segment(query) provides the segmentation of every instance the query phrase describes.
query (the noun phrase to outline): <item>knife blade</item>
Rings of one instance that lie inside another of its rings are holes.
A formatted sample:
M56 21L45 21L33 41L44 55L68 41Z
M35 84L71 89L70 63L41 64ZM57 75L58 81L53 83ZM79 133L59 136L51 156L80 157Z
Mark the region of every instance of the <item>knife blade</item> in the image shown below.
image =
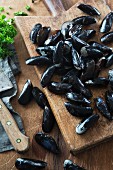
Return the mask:
M2 92L10 89L14 86L13 85L9 79L4 72L0 66L0 92Z

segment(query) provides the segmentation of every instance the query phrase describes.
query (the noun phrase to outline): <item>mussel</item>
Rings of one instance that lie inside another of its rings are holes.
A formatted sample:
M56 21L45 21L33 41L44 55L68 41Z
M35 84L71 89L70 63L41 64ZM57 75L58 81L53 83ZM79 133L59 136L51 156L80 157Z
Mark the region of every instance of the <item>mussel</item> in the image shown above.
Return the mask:
M46 133L52 132L51 131L53 128L55 121L55 119L51 109L49 106L45 106L43 114L42 128L42 130Z
M78 165L74 163L70 160L65 160L64 163L64 170L86 170L82 167L81 167Z
M90 107L86 107L80 106L73 104L70 103L70 102L66 102L64 103L66 108L71 115L78 117L87 117L91 115L92 115L93 111L94 110Z
M60 150L58 146L53 138L53 137L50 136L45 134L46 133L39 132L37 133L36 133L34 137L36 142L47 150L55 154L59 154L60 152Z
M106 91L105 96L107 105L110 112L113 112L113 92L111 90L107 90L109 91Z
M99 115L98 114L94 114L89 117L82 120L76 127L76 133L79 134L83 134L84 133L90 128L98 121L99 117Z
M93 15L91 16L95 15L100 16L101 15L99 11L94 7L90 5L84 4L82 4L82 3L77 6L77 7L85 13L89 15Z
M31 100L32 98L32 92L33 86L30 80L28 79L25 84L18 98L18 100L19 104L24 105L28 104Z
M95 18L94 18L91 16L80 16L82 17L78 17L72 20L73 24L75 25L79 24L84 25L89 25L97 23L96 22Z
M112 42L113 42L113 31L111 32L109 32L103 35L100 40L101 42L106 44Z
M19 170L38 170L46 167L47 165L47 163L43 161L39 160L24 158L17 158L15 164L16 168Z

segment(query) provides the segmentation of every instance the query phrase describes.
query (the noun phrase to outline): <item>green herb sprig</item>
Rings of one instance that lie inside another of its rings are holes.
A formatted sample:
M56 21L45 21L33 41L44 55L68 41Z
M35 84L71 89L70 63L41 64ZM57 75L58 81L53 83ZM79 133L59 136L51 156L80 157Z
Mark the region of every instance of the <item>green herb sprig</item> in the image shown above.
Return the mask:
M5 57L10 55L11 54L9 48L8 48L10 44L12 44L14 41L14 37L16 36L17 32L15 28L12 23L12 20L10 19L6 19L6 16L4 15L0 15L0 58L5 58Z

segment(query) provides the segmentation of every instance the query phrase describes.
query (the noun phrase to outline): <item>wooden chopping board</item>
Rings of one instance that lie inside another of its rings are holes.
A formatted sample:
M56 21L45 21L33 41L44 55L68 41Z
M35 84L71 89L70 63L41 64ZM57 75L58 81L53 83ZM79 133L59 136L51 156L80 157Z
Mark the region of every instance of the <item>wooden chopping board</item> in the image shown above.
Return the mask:
M80 119L74 117L69 114L64 106L64 101L67 101L63 97L50 93L45 87L43 90L47 97L52 109L57 122L65 141L68 145L70 150L74 155L81 151L96 145L97 144L107 140L113 136L113 122L110 122L104 118L105 117L100 116L99 122L91 129L86 133L80 136L75 133L75 129L76 125L80 122ZM31 42L29 39L29 34L32 28L36 23L40 23L44 26L49 26L53 29L59 29L61 25L64 21L71 20L76 17L84 15L77 7L78 3L71 8L67 11L54 18L49 16L44 18L35 16L33 17L17 17L15 18L17 26L18 26L25 42L27 48L31 57L37 55L36 51L35 53L35 48L36 48ZM103 18L110 10L108 6L106 6L105 2L97 0L95 1L90 1L90 3L87 3L98 8L101 13L101 17L97 18L99 24ZM103 97L106 90L107 89L93 89L93 96L95 97L99 96ZM44 70L39 68L34 67L39 78L40 78ZM98 25L94 25L89 28L93 28L94 26L97 31L99 29L99 25ZM109 70L104 70L101 75L106 76L107 76L107 71ZM99 41L99 36L98 39Z

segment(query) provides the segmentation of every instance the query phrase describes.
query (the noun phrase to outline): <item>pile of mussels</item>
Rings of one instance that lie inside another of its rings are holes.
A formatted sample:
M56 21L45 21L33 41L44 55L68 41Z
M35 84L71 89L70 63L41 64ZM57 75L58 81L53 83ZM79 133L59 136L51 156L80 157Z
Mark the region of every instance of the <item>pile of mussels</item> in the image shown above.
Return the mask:
M41 84L43 88L47 87L50 91L58 95L65 95L69 102L65 102L65 106L71 115L82 118L84 119L77 125L76 130L76 134L82 134L88 130L99 118L99 114L93 114L93 109L91 106L91 102L90 100L93 96L91 91L91 87L95 88L102 87L109 87L105 94L106 102L100 96L94 99L96 106L100 113L109 120L113 120L112 112L113 110L113 69L109 70L108 78L103 77L99 77L99 73L105 68L110 67L113 63L113 53L111 48L105 45L99 43L95 41L91 41L91 38L96 35L96 31L91 29L84 29L88 26L92 24L96 24L96 20L92 16L100 16L100 12L96 8L89 5L84 4L80 4L78 8L89 15L93 15L91 16L83 16L76 18L71 21L67 21L62 24L61 30L57 30L55 34L51 33L51 27L44 27L39 23L34 26L30 33L30 40L39 47L36 48L37 53L41 55L26 59L26 65L35 65L39 67L46 66L47 68L43 73L41 79ZM43 131L47 133L51 131L55 120L46 97L41 90L37 87L33 87L30 81L28 80L25 85L19 97L19 104L27 104L33 96L35 100L44 111L42 127ZM109 32L112 26L113 18L113 12L106 15L102 22L100 26L100 32L105 34L101 37L100 41L105 44L113 41L113 32ZM47 135L42 132L40 132L35 135L35 139L38 144L42 146L46 149L56 154L60 153L57 145L55 141L51 136ZM48 164L39 161L22 159L18 158L15 166L19 169L25 169L29 167L32 169L34 165L41 168L46 166ZM64 165L64 169L69 170L80 170L85 169L73 163L69 160L65 160ZM52 77L56 74L59 75L60 81L52 81Z
M43 73L41 79L41 84L43 88L46 87L52 92L59 95L63 93L70 102L65 102L65 106L71 115L84 118L79 124L76 128L76 133L81 134L83 133L96 122L99 118L99 114L92 114L93 110L90 99L93 97L91 92L88 87L95 87L110 86L113 90L113 70L109 70L109 78L99 77L99 73L100 73L102 69L110 67L113 63L113 53L111 48L105 45L99 43L95 41L91 41L91 38L96 35L96 31L91 29L84 29L91 24L96 24L96 19L91 16L82 16L69 21L64 22L61 26L61 30L57 30L55 35L51 35L51 27L44 27L39 23L34 26L30 33L30 40L35 44L39 46L36 49L37 53L41 55L26 59L26 65L35 65L39 67L44 66L48 67ZM108 119L111 120L113 119L112 113L113 109L113 91L109 90L105 92L106 103L100 96L94 99L97 107L100 113ZM101 37L100 41L106 44L113 41L113 32L109 32L111 28L113 20L113 12L106 15L102 22L100 26L100 32L105 34ZM84 12L90 15L100 15L100 12L95 8L89 5L81 4L77 7ZM60 81L58 82L52 81L52 77L56 74L60 75Z

